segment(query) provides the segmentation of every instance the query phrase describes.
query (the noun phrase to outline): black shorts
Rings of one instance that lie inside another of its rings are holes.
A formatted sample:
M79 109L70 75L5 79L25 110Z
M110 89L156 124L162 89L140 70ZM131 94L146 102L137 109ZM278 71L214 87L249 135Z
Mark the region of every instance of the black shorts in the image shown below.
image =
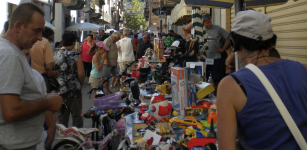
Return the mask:
M225 73L225 69L223 70L221 63L221 60L219 59L214 59L214 65L206 65L206 77L208 81L210 74L211 73L212 78L214 82L220 82L223 77L224 77L223 72L224 70Z

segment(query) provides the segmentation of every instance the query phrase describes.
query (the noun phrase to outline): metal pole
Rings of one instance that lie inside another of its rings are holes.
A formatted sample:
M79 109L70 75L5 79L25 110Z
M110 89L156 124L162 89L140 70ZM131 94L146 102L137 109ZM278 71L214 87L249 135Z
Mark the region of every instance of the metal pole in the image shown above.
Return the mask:
M235 14L235 16L238 12L243 10L243 6L244 0L234 0ZM237 52L235 52L235 69L236 71L239 70L239 59ZM243 64L240 65L241 67L242 65Z

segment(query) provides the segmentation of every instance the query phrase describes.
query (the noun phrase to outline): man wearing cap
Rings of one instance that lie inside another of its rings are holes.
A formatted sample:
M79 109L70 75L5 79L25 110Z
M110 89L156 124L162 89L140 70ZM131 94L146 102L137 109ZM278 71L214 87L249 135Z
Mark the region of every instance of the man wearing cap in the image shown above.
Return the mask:
M210 75L210 72L214 83L214 84L217 90L217 88L218 84L223 77L222 72L226 71L221 66L221 55L220 53L226 50L226 49L229 45L229 37L228 39L229 32L217 25L212 24L210 14L206 13L205 13L203 14L202 15L202 22L205 28L207 39L209 50L206 51L207 58L207 62L212 62L211 64L207 64L206 73L207 80ZM226 41L223 48L219 48L220 44L220 36L227 40ZM192 22L187 26L188 30L190 30Z
M239 58L243 65L248 65L247 68L242 68L231 75L224 78L219 84L217 97L218 115L217 135L219 144L219 149L235 150L236 149L267 149L269 150L290 149L294 150L303 149L307 139L307 128L306 124L307 120L307 75L307 69L300 63L292 60L282 59L270 56L269 51L273 48L274 34L270 23L271 18L265 14L252 10L238 12L232 24L232 31L229 36L235 51L237 51ZM293 124L288 126L284 120L293 119ZM257 77L254 72L264 73L264 76ZM271 84L272 88L265 89L264 84ZM268 90L275 91L277 95L269 94ZM284 105L286 110L277 108L277 106ZM289 127L297 127L297 133L294 129L290 131ZM262 83L259 79L264 79L267 78L266 82ZM273 100L273 97L278 98L279 96L280 100ZM288 113L289 117L280 114ZM250 67L255 68L253 72Z

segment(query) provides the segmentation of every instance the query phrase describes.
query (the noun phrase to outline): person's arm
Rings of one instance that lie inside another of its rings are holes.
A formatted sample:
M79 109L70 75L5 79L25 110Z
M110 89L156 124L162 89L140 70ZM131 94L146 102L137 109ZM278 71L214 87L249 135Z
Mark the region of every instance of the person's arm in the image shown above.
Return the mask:
M100 71L103 67L103 62L102 60L100 64L99 61L99 60L98 56L94 55L93 57L93 61L95 65L97 70Z
M105 56L105 60L104 60L106 63L106 67L109 67L110 65L108 58L108 52L106 52ZM109 39L105 39L104 42L107 46L108 47L109 47L110 49L111 45L107 40Z
M54 112L59 111L61 106L63 102L63 99L59 95L54 93L55 94L48 94L46 97L35 100L29 101L25 100L21 100L19 95L7 94L0 95L0 99L1 113L4 120L9 123L13 122L22 121L32 118L47 110Z
M229 45L230 43L230 38L229 36L225 42L224 46L221 48L217 47L216 49L217 50L215 51L220 53L225 51Z
M229 32L227 31L223 28L219 26L216 26L220 29L218 31L220 36L221 36L225 39L226 39L224 46L221 48L218 47L216 50L216 52L224 52L230 44L230 41Z
M218 111L217 116L217 135L219 143L219 149L224 150L236 150L237 148L236 138L237 126L237 120L236 113L241 109L244 107L247 98L239 86L231 76L227 76L220 82L218 87L217 102ZM244 102L245 99L245 103Z
M51 146L53 142L55 135L56 129L55 120L54 120L52 112L48 111L46 111L45 114L45 124L46 124L48 128L47 133L47 138L44 148Z
M134 39L131 39L131 42L133 46L133 51L136 51L136 45Z
M60 76L60 72L59 71L55 71L51 70L53 69L53 62L45 65L45 70L48 77L53 77L58 78Z
M192 20L185 28L185 29L189 34L191 32L192 24Z
M137 62L138 57L139 45L139 43L136 50L136 58L135 56L136 60Z
M83 63L80 55L76 64L77 68L78 78L82 88L83 84L85 77L85 73Z

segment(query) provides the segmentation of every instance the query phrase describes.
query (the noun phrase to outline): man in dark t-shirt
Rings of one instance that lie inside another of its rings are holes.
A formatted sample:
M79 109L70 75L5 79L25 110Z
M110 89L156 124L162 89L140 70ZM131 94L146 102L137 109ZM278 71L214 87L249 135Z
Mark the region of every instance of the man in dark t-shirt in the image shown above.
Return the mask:
M105 34L104 30L100 30L99 33L99 41L103 41L107 38L109 37L107 36L109 35Z
M183 39L182 36L175 33L174 32L173 30L169 30L169 35L173 36L174 37L174 41Z
M153 49L153 46L149 40L149 35L145 33L144 32L142 39L140 39L138 43L140 44L138 44L137 53L137 59L143 58L142 57L145 53L147 48L151 47L149 48Z

